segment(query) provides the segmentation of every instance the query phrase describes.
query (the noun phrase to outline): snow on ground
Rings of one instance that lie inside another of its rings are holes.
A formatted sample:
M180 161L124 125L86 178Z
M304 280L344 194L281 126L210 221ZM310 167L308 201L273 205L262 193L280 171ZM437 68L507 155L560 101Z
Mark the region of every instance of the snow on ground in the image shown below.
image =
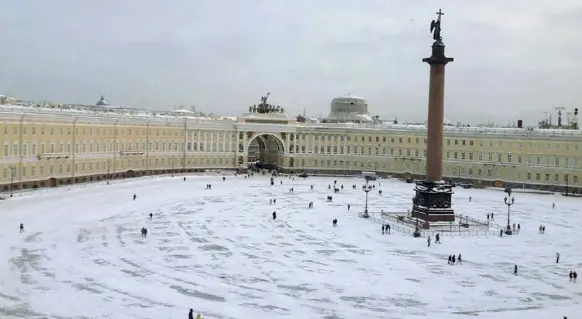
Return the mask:
M202 177L163 177L34 192L0 202L0 318L185 318L190 307L208 318L489 318L561 318L582 310L582 283L569 283L569 270L582 271L582 258L579 246L582 241L582 200L548 195L517 194L511 220L522 225L521 235L509 237L443 237L443 243L427 247L426 241L396 234L382 235L379 225L358 217L357 212L363 210L362 179L336 178L345 188L340 194L330 194L328 187L335 178L277 179L275 186L269 185L268 177L228 177L224 183L219 176ZM507 216L502 192L457 188L453 203L457 212L483 219L488 212L495 212L497 222L504 224ZM370 211L410 210L413 185L395 181L378 181L384 194L369 192ZM463 265L447 265L448 254L463 254ZM147 238L140 238L140 227L150 230ZM537 234L540 223L547 226L545 235ZM512 276L514 263L519 266L519 276ZM25 224L25 232L19 235L18 224ZM338 218L338 228L331 227L332 218ZM326 195L333 195L333 203L324 202ZM557 251L561 254L560 264L554 262ZM307 209L308 201L314 201L315 209ZM277 211L278 220L271 220L272 211ZM271 198L277 198L276 205L268 205ZM154 215L153 220L146 218L151 211ZM213 190L203 189L210 183ZM135 192L137 201L130 200Z

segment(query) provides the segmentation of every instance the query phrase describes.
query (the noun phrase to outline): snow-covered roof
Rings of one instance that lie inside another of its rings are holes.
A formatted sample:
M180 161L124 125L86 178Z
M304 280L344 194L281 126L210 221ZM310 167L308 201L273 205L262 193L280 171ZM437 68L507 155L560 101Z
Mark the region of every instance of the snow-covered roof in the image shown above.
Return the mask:
M186 109L177 109L172 112L174 113L193 113L193 112Z
M343 96L335 97L334 100L337 99L350 99L365 100L364 98L354 95L350 93L347 94Z

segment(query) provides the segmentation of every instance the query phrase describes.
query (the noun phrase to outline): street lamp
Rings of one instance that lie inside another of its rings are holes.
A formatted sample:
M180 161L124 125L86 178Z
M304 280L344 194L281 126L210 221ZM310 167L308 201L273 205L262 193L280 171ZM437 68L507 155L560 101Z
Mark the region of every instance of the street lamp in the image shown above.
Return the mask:
M9 166L10 172L10 197L13 197L13 182L15 175L14 177L15 170L15 166L11 165Z
M366 180L366 185L364 186L365 198L365 208L363 217L365 218L369 218L368 207L368 193L372 190L372 186L370 185L368 185L368 180Z
M511 188L506 188L505 191L508 195L507 197L504 197L504 203L508 206L508 210L507 225L505 232L506 235L512 235L512 229L510 223L510 207L514 204L515 200L514 197L511 197L511 192L512 192Z
M110 175L110 165L111 161L109 160L107 160L107 182L109 185Z
M565 196L569 196L568 191L569 191L568 186L569 188L568 182L569 184L569 174L567 172L564 174L565 180Z

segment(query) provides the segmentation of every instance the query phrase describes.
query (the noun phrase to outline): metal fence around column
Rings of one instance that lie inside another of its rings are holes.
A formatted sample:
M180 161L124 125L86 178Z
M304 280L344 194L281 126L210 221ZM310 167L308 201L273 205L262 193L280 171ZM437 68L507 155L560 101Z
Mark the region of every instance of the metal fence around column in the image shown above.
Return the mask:
M375 215L379 215L383 217L383 213L377 213L369 212L368 219L374 223L381 225L390 225L390 232L395 231L403 235L412 237L414 232L414 228L409 227L403 224L399 224L394 221L381 218L375 217ZM364 218L364 213L360 212L357 216Z
M460 226L459 224L451 222L449 229L444 228L436 230L428 230L420 229L420 237L425 238L429 236L434 237L438 234L441 236L454 237L452 236L467 237L486 237L499 235L499 229L497 224L490 224L489 227L493 227L494 229L489 228L485 229L467 229ZM414 226L405 224L399 217L412 217L410 212L403 213L399 212L368 212L368 219L374 223L379 224L390 225L391 231L395 231L407 236L411 236L412 237L415 230ZM466 220L472 223L488 227L487 222L480 221L476 219L465 216L462 216L462 220ZM365 214L361 212L357 215L362 218ZM379 215L381 218L375 217Z

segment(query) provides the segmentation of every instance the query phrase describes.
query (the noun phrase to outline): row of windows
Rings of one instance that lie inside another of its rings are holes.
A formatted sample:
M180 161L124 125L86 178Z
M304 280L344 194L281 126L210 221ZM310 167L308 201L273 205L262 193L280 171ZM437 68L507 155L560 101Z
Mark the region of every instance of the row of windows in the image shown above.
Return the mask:
M536 142L522 143L524 142L511 142L499 140L494 143L493 141L485 141L481 139L477 141L471 140L466 140L452 139L446 138L446 146L475 146L478 144L479 147L487 146L492 147L506 147L511 148L515 146L518 149L522 149L525 145L525 149L535 149L560 150L562 143ZM301 140L306 140L306 137L313 136L313 140L330 141L345 141L343 140L358 142L387 142L388 138L385 136L382 137L378 136L368 136L367 138L363 136L335 135L311 135L301 134L296 137ZM427 141L427 138L411 137L390 137L390 142L401 144L405 142L409 145L413 143L418 144L422 141L425 145ZM566 151L573 150L579 151L579 143L573 143L571 144L564 144L563 147Z
M571 157L545 156L546 157L539 156L535 156L535 164L533 160L534 156L528 155L527 157L527 166L561 167L562 163L564 168L578 168L580 163L580 158ZM512 154L501 154L497 153L496 160L497 163L506 164L523 164L523 156L518 154L515 158ZM463 160L474 161L474 153L456 152L446 152L446 158L454 160ZM494 162L494 153L487 153L486 161L483 160L483 153L478 153L477 162L483 162L490 163Z
M385 169L387 168L386 162L380 163L369 161L360 161L356 160L352 161L334 160L309 160L301 159L300 163L304 168L306 164L316 167L331 168L371 169L376 170L380 168ZM561 182L569 182L573 184L577 184L582 180L578 175L572 174L560 174L538 173L515 171L515 176L516 180L522 180L524 176L527 181L539 181L560 183ZM501 174L500 170L476 168L465 168L447 167L448 174L452 177L478 177L501 178ZM408 162L405 168L409 169L415 166L416 170L421 169L420 165L408 165ZM388 163L388 169L391 169L390 165Z
M73 165L69 164L65 165L50 165L46 167L43 165L38 166L38 173L36 166L25 167L24 165L21 170L21 178L38 176L44 176L47 172L49 176L66 174L73 174L72 169L74 166L75 173L89 173L93 171L97 172L102 171L104 172L113 169L111 161L98 162L78 163ZM187 165L232 165L233 161L233 157L221 158L196 158L187 160ZM149 159L150 168L154 168L158 166L163 167L167 167L171 166L180 167L183 165L183 159L172 158L174 159ZM139 160L121 160L116 162L116 170L139 167L145 167L145 159ZM19 178L17 166L10 168L4 168L3 173L4 180ZM12 170L12 176L9 174Z
M349 154L374 155L386 155L395 156L396 153L399 156L409 156L420 157L419 149L396 149L392 148L388 149L386 147L382 148L374 147L376 148L359 146L314 146L309 149L304 145L300 146L295 144L295 148L290 148L290 153L336 154ZM424 157L426 157L426 149L423 150ZM242 149L242 145L239 145L239 149Z
M146 129L133 129L111 128L74 127L75 135L87 135L87 133L90 135L118 135L125 136L126 134L129 136L136 135L134 136L146 135ZM184 130L182 129L175 130L161 129L149 129L149 135L152 136L155 134L155 136L184 136ZM40 127L39 130L40 135L45 135L45 132L51 135L55 135L55 133L62 135L66 134L71 136L73 129L72 127L63 128L63 127L58 128L52 127L45 130L45 127ZM30 130L30 135L37 135L37 127L33 126L32 127L22 126L22 135L27 136ZM19 126L15 124L12 128L13 135L19 135ZM9 135L9 128L6 124L3 129L4 135Z
M311 147L304 145L296 145L290 148L290 153L303 153L326 154L349 154L353 152L353 154L374 155L385 155L390 154L390 156L411 156L418 157L423 153L426 158L426 150L425 148L421 154L418 149L405 149L399 148L395 150L394 148L387 148L356 146L319 146L315 145ZM459 152L447 151L446 156L448 159L473 160L474 153L467 152ZM497 162L513 163L512 158L515 155L511 154L503 155L497 152ZM487 153L489 162L493 162L493 158L494 152ZM483 161L483 154L479 152L479 161ZM517 160L520 165L521 163L521 155L517 155ZM238 150L242 152L243 147L241 143Z
M71 135L74 129L76 135L100 135L143 136L147 135L154 136L184 136L184 128L167 129L149 128L126 128L122 127L116 128L114 124L110 124L108 128L92 127L86 127L80 124L73 128L71 123L68 127L46 127L42 126L38 127L39 135L46 135L64 134ZM422 143L426 144L426 138L412 137L363 136L357 135L323 134L300 134L292 135L292 140L305 140L311 137L317 141L344 141L344 140L356 142L379 142L404 143L410 144L414 143L418 144ZM546 141L534 142L515 142L499 140L491 141L484 141L483 139L473 140L446 138L446 145L451 146L473 146L478 144L481 148L486 145L511 148L514 146L518 148L534 149L534 144L537 149L545 148L549 150L553 149L560 150L563 143L550 143ZM5 125L2 130L4 135L8 135L10 130L9 125L14 136L18 135L20 130L20 124ZM22 125L22 135L37 135L37 126L30 126ZM566 151L571 149L578 150L580 143L571 143L563 146ZM217 135L217 132L207 131L213 135ZM244 133L240 133L241 138ZM230 138L233 135L228 134Z
M426 150L413 149L375 148L334 146L320 147L314 146L312 150L314 154L341 154L368 155L385 155L403 157L426 158ZM107 143L75 144L75 153L86 153L114 151L118 150L127 151L146 151L146 143ZM580 163L579 158L540 156L536 156L534 161L534 156L527 155L527 166L537 166L573 168L579 167ZM486 162L494 163L494 153L478 153L475 159L475 153L456 152L446 151L446 159L453 160ZM150 142L147 151L184 151L184 143L158 142L154 143ZM72 144L66 144L66 150L64 144L55 145L51 144L46 148L44 143L40 143L38 154L53 153L72 153ZM496 162L502 164L523 164L523 155L517 155L496 153ZM29 156L28 144L22 144L22 154L19 153L19 144L13 144L12 153L8 144L4 144L3 156ZM206 151L214 152L234 152L233 144L213 143ZM187 151L205 151L204 144L187 142ZM37 144L31 144L30 155L37 155ZM296 146L294 151L306 152L306 146ZM239 144L239 152L243 152L243 144Z
M536 142L532 142L526 143L524 148L524 143L520 142L508 142L498 141L495 143L497 147L505 147L511 148L515 145L517 149L538 149L539 150L543 149L552 150L552 149L559 150L561 149L561 143ZM463 146L467 145L465 140L455 140L447 139L447 146L451 146L453 141L455 146L459 145ZM567 151L573 150L578 151L579 149L579 143L575 143L571 144L564 144L564 149ZM483 140L479 140L479 147L482 147L488 144L489 147L494 147L493 141L485 142ZM471 139L469 142L469 146L473 146L474 143Z
M539 181L559 183L564 182L569 182L577 185L582 180L578 175L566 173L564 174L537 173L527 172L523 172L517 170L510 172L512 176L504 176L507 178L518 180L522 180L524 176L526 181ZM501 174L500 170L486 169L486 175L483 175L484 171L483 169L472 170L474 168L468 168L458 167L460 168L449 167L447 170L450 176L456 176L460 177L471 176L481 177L486 176L492 178L500 178Z
M355 147L334 146L320 147L314 146L312 150L313 154L350 154L353 152L354 155L388 155L392 157L396 157L426 158L427 153L426 149L421 150L408 148L404 149L400 148L396 149L362 147L354 146ZM556 156L546 156L542 164L542 156L535 157L535 165L533 161L534 156L529 155L525 156L528 166L541 166L545 164L546 167L561 167L560 164L565 168L575 168L579 167L580 159L572 157L565 157L561 158ZM492 152L485 154L487 156L485 162L483 153L461 152L456 152L446 151L446 159L450 160L473 161L494 163L494 154ZM504 164L523 164L524 155L504 154L496 153L497 163ZM296 146L294 150L298 153L305 153L307 147L303 146Z
M559 150L562 148L567 151L574 150L579 151L579 143L565 144L560 143L534 142L525 143L521 142L511 142L498 140L497 142L479 140L477 141L460 139L446 139L446 146L473 146L478 144L481 148L485 145L512 148L513 145L518 149L536 149ZM346 140L354 143L361 142L381 142L385 143L389 140L392 143L401 143L414 144L426 143L426 138L410 137L362 136L338 135L298 134L292 138L304 140L308 137L312 137L317 141L342 141ZM90 135L105 135L134 136L146 135L147 129L102 128L84 127L74 127L75 134ZM164 136L183 136L184 132L183 129L153 129L149 128L149 135ZM51 127L46 129L50 135L54 135L55 133L71 135L73 128L69 127ZM33 126L29 128L25 126L22 129L22 134L27 135L30 128L31 135L37 135L37 128ZM301 152L305 154L305 145L291 145L291 152L299 153L299 147L301 147ZM226 136L224 133L220 133L210 131L206 132L198 132L194 133L203 136L210 133L211 138L219 135ZM13 125L12 130L14 135L18 135L19 129L19 125ZM45 127L39 127L40 135L45 135ZM6 124L3 131L8 136L9 128ZM337 153L337 146L334 146L334 153ZM232 134L227 134L230 141ZM145 146L140 149L145 151ZM198 150L195 146L192 150ZM242 147L238 148L242 153ZM327 146L328 150L332 146ZM221 151L217 149L214 151Z
M124 151L146 151L146 143L120 143L105 142L101 143L89 143L75 144L75 153L111 152L119 150ZM19 153L19 143L14 143L11 150L8 144L4 144L3 152L3 156L25 156L37 154L37 144L33 143L30 149L30 155L28 145L25 143L22 144L22 153ZM149 142L147 151L184 151L184 143L170 142ZM50 144L47 149L46 144L40 143L38 150L38 154L53 153L72 153L72 144L68 143L66 146L62 143L58 145ZM215 152L234 152L234 146L222 143L211 143L210 148L207 148L206 151ZM187 151L205 151L204 143L190 142L187 145Z

